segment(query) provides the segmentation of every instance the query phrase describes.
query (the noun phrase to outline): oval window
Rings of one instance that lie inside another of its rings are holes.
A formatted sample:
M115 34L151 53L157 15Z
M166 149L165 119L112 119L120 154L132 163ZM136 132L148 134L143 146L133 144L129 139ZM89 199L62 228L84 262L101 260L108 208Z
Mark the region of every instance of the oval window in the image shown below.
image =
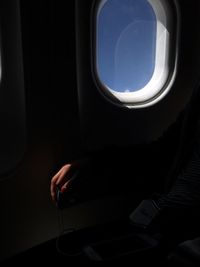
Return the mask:
M173 78L175 76L176 58L176 53L170 53L170 49L173 45L174 39L172 39L173 24L172 11L166 0L104 0L99 2L96 14L95 53L95 68L96 76L102 90L116 102L121 103L129 107L144 107L152 104L156 102L168 92L172 84Z

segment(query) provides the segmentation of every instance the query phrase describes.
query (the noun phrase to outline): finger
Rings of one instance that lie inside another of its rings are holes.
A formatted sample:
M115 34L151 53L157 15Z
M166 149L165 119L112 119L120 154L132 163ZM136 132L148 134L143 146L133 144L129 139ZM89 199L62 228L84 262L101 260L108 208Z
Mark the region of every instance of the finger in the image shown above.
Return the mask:
M62 193L66 192L69 187L70 181L69 179L61 188L60 190L61 192Z
M51 183L50 191L52 200L55 201L56 201L56 190L55 192L54 187Z
M66 166L64 166L52 177L51 181L54 183L58 178L62 172L64 167Z
M60 172L58 179L57 177L56 182L56 186L62 187L63 183L64 184L69 178L70 180L72 168L72 164L68 164L66 165L62 168L61 174Z
M56 186L56 182L55 181L51 181L50 189L51 197L53 201L56 201L56 189L57 191Z
M64 177L65 174L69 171L71 164L66 164L66 165L62 167L56 175L55 174L51 181L50 190L51 196L53 201L56 201L56 194L57 188L56 188L57 186Z
M77 169L75 173L73 173L72 177L63 184L60 190L61 190L62 194L63 193L69 189L71 185L72 186L73 185L73 181L76 180L77 177L79 173L79 169L78 171Z

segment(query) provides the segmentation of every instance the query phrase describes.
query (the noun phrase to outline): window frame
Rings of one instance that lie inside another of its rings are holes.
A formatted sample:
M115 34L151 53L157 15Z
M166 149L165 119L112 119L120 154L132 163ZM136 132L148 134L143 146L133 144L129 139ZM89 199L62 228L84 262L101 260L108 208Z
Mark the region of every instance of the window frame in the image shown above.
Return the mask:
M164 23L167 28L171 30L170 35L167 41L167 53L170 49L170 54L166 53L163 65L165 69L164 68L163 74L164 78L160 81L159 86L155 86L155 81L159 79L160 73L159 75L160 70L156 66L156 64L160 64L158 56L159 52L161 54L163 49L157 49L158 39L159 37L157 33L156 50L156 55L155 64L154 72L152 77L148 83L141 89L137 91L133 92L117 92L113 90L104 84L99 76L97 64L98 58L97 52L98 34L98 16L104 3L110 0L99 0L95 2L92 11L92 30L91 28L92 34L92 72L93 78L96 84L98 89L105 98L113 103L122 107L131 108L144 108L153 105L157 103L167 95L171 88L175 80L176 75L177 71L178 53L179 36L180 28L180 15L177 0L171 0L173 1L165 0L147 0L151 5L155 13L157 20L157 25L158 29L157 32L158 33L160 25L158 25L160 20ZM166 15L163 22L163 13L159 10L163 9ZM171 25L171 20L175 25ZM156 87L153 91L152 93L152 88ZM170 19L166 18L170 15ZM156 80L152 82L152 79ZM163 60L163 57L160 58Z

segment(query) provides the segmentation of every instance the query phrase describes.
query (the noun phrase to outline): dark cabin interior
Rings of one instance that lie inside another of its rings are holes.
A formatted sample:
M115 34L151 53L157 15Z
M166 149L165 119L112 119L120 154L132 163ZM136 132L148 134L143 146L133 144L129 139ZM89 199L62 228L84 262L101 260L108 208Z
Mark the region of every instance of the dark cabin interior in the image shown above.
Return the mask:
M128 231L126 221L129 215L143 199L150 197L156 193L165 193L187 158L190 149L198 115L198 102L196 97L191 97L192 109L189 101L174 121L161 137L150 143L138 144L131 148L109 144L100 149L87 151L81 135L77 82L77 70L75 20L75 1L71 0L64 2L52 0L32 1L20 0L20 9L25 99L26 125L26 148L23 158L14 171L2 175L0 190L0 206L2 211L0 235L0 259L2 266L19 263L21 264L54 262L59 263L82 263L82 258L70 257L64 249L73 250L72 254L76 255L75 241L79 242L95 235L99 238L107 234L111 240L115 239L115 252L128 245L136 238L134 232L126 239L121 240L116 238L122 231ZM92 165L83 171L81 182L71 193L72 197L60 212L51 200L49 189L51 178L65 163L84 156L88 155L93 157ZM185 56L183 62L184 67L193 62L198 70L199 58L194 63L195 53L190 56ZM153 248L147 255L147 259L160 260L159 256L154 256L159 252L162 257L162 251L154 249L153 244L149 241ZM190 29L183 20L187 34L182 34L183 44L181 52L186 52L188 46L184 44ZM94 243L94 247L106 257L100 243ZM71 234L64 236L69 232L73 233L73 229L80 230L80 236L77 237ZM92 257L91 248L86 246L84 252ZM183 17L186 18L186 1L183 1ZM194 7L188 7L188 17L192 14ZM133 262L141 259L141 254L135 256ZM135 246L140 246L142 240L138 239ZM190 39L195 38L195 27ZM199 40L194 40L198 47ZM112 245L107 241L108 248ZM184 141L187 145L183 148ZM131 244L131 249L136 249Z

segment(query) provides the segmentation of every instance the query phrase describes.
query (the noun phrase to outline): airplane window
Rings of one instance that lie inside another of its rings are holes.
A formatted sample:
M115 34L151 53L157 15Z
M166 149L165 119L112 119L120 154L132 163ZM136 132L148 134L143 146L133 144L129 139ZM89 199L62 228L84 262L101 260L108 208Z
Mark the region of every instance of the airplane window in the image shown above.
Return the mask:
M166 0L104 0L99 3L96 14L95 53L95 69L97 78L105 93L109 93L113 98L127 105L144 106L151 104L155 101L156 96L159 96L164 87L169 90L169 77L171 74L171 67L170 46L172 31L172 20L171 9Z

